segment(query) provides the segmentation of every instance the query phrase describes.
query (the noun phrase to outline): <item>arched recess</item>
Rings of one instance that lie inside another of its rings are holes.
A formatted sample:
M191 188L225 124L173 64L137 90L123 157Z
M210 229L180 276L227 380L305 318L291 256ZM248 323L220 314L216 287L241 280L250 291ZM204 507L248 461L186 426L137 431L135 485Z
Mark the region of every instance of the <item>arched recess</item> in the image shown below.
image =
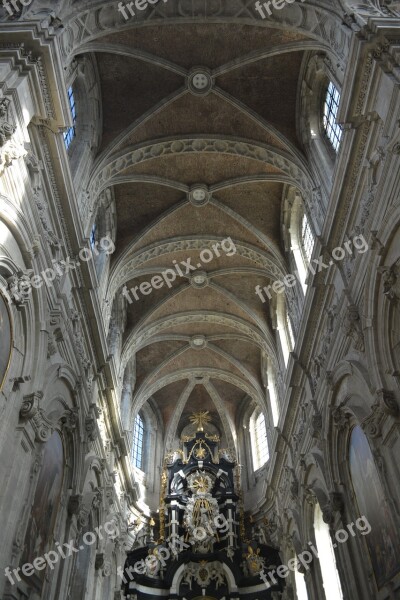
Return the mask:
M104 192L100 194L93 208L88 222L84 223L85 235L89 240L95 268L100 287L100 294L104 293L107 283L111 258L116 249L116 234L117 230L115 200L113 190L113 188L107 188Z
M29 444L32 450L32 456L29 476L26 476L26 465L20 465L21 475L17 483L21 492L20 497L24 506L20 508L20 500L13 499L14 509L19 510L19 517L10 564L14 567L28 563L54 549L55 543L71 540L71 523L68 517L68 503L63 500L69 498L71 490L77 489L80 468L79 441L80 432L78 410L73 396L69 374L65 372L66 376L56 367L52 367L45 375L47 383L42 392L38 392L25 396L19 415L20 421L17 430L23 447ZM68 566L65 562L60 560L52 570L52 577L48 576L48 568L39 570L15 585L24 590L27 586L32 595L37 594L50 598L55 597L57 586ZM9 493L6 487L5 494Z
M309 208L296 188L292 186L285 186L283 193L284 209L284 236L286 249L289 254L290 272L293 273L298 272L301 285L296 284L293 289L302 296L306 294L307 288L307 281L309 273L307 266L310 261L316 237L314 231L315 214L309 214ZM315 197L315 210L320 202ZM307 231L304 233L304 224L306 224ZM322 210L322 206L318 206L318 211Z
M142 453L142 465L140 469L135 465L132 459L130 463L134 474L135 480L139 486L140 495L143 499L146 494L146 502L152 511L158 509L160 488L159 465L161 465L164 457L163 447L164 443L164 426L162 417L156 404L151 397L141 407L139 410L134 410L132 404L131 413L131 431L129 431L129 442L133 452L134 448L135 420L139 415L143 428ZM134 458L132 452L130 457Z
M328 85L331 81L340 92L344 72L336 67L331 54L320 52L315 52L307 54L304 58L299 113L299 126L301 138L307 154L312 172L322 191L320 207L316 207L321 215L326 215L327 203L331 191L334 168L337 155L325 134L323 126L323 109ZM320 234L321 221L315 229Z
M368 343L371 348L371 356L381 357L379 361L370 361L369 369L374 375L377 387L383 387L389 391L397 392L395 397L399 398L400 390L400 378L398 374L400 370L400 262L399 257L400 235L400 207L397 205L387 214L380 230L376 235L379 244L372 248L372 255L369 265L366 282L365 307L366 312L373 321L373 326L366 331Z
M397 535L392 533L399 529L398 512L398 492L393 485L393 478L399 478L397 466L393 462L384 423L391 418L383 411L380 397L371 390L367 374L356 363L339 365L335 375L332 406L327 435L330 440L329 457L330 470L334 481L340 482L337 499L337 509L347 517L342 526L346 530L344 523L354 523L356 535L350 534L346 544L339 545L342 569L346 575L346 581L341 581L347 588L350 574L357 573L357 581L362 582L359 589L354 592L357 598L374 597L390 577L383 581L382 574L376 573L382 539L398 545ZM366 533L368 522L375 530L377 535L371 537ZM368 578L368 572L375 571L376 578ZM392 558L398 556L399 546ZM387 515L382 519L382 511ZM365 522L359 519L365 516Z
M77 598L85 597L89 590L90 581L95 578L95 562L96 552L99 546L99 537L94 533L99 525L103 522L102 507L102 494L103 482L101 472L101 466L97 457L93 453L86 456L83 468L81 484L80 505L78 511L76 526L77 546L81 549L74 556L71 566L70 576L72 583L72 595Z
M9 397L13 390L13 382L16 378L43 371L41 364L46 353L46 339L39 334L39 323L47 321L47 312L45 306L45 294L43 288L39 290L24 288L23 283L28 281L34 273L31 252L34 245L34 236L29 222L25 215L4 195L0 195L0 286L9 306L13 328L13 353L12 360L2 392ZM38 269L42 264L39 256L35 265ZM3 418L4 423L8 420Z
M23 544L23 550L19 561L20 565L32 564L36 557L45 555L45 553L52 549L56 535L56 522L60 520L60 510L62 495L66 490L64 461L65 453L62 436L56 429L49 437L45 443L40 458L40 466L34 492L31 498L30 512ZM46 575L47 568L26 578L22 577L22 587L26 586L32 595L37 594L41 596L45 591L49 592L49 584Z
M67 70L65 84L66 90L72 86L76 107L77 116L75 126L76 134L68 150L68 154L75 185L81 189L85 189L85 184L88 180L90 173L100 142L102 130L102 113L99 101L101 94L95 57L87 53L86 55L76 57Z

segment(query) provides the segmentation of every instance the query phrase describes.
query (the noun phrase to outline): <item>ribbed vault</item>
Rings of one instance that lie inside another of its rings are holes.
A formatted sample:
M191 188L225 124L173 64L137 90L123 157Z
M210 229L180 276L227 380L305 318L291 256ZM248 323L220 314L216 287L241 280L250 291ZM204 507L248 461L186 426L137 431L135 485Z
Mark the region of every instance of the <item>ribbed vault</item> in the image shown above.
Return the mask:
M108 323L112 309L123 295L127 311L119 374L122 382L126 365L134 365L133 415L149 400L163 420L165 447L170 449L184 428L190 410L209 409L214 425L229 447L235 445L238 417L248 403L265 407L265 359L277 366L275 305L261 302L255 291L256 285L267 286L284 277L289 270L282 236L283 196L288 184L307 200L315 186L304 156L298 133L298 103L302 66L309 52L326 49L326 36L333 30L337 18L331 3L317 9L309 2L292 6L267 22L249 16L252 3L221 1L217 20L204 23L187 14L185 2L160 3L142 28L138 20L119 21L94 2L92 12L72 16L63 35L64 51L72 58L89 53L95 56L102 94L103 135L88 184L88 197L100 200L106 192L115 201L117 226L116 247L104 293L104 314ZM176 272L172 280L150 288L151 281L167 270ZM97 14L97 26L93 26L93 14ZM91 211L95 220L96 203Z

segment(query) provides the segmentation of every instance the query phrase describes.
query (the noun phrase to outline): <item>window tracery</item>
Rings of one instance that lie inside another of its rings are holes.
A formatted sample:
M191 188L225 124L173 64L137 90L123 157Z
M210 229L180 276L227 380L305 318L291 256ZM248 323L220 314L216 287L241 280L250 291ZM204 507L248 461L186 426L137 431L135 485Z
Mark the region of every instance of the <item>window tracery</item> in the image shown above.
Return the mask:
M133 435L132 456L132 461L135 467L143 471L143 465L144 433L144 423L139 413L135 418Z
M304 211L301 223L301 237L302 247L304 254L304 258L303 262L310 262L311 260L313 250L315 241L310 222L305 211Z
M325 133L336 153L338 152L343 132L341 125L337 123L337 118L340 100L340 96L339 92L333 83L330 81L326 92L323 113L323 124Z

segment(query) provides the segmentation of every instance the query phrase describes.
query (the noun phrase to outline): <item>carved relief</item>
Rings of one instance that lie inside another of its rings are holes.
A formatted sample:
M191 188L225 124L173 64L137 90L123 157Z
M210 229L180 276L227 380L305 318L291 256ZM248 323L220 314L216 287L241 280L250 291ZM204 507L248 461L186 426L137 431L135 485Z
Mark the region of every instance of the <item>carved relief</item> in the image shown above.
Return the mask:
M22 145L16 142L13 138L16 128L9 120L8 112L9 113L10 100L6 98L0 99L0 176L4 172L4 168L10 167L13 161L26 155L27 151Z
M400 258L390 267L385 267L382 269L383 273L383 294L387 297L389 301L396 303L400 298Z
M31 279L35 272L31 269L27 270L22 270L17 272L7 279L8 289L10 295L12 300L17 307L20 308L27 303L31 295L32 290L31 283Z
M333 420L336 426L340 430L344 430L349 427L350 419L350 414L346 410L342 404L332 409L332 414Z
M359 351L364 353L365 349L364 337L361 320L358 308L354 303L348 306L343 322L343 328L345 332L348 337L352 338L354 347L354 348Z
M215 561L212 562L202 561L198 563L189 562L185 567L182 581L188 584L191 591L192 589L192 581L195 580L197 584L203 588L205 588L213 581L215 581L216 589L225 584L225 576L222 563Z
M44 443L48 441L54 429L54 424L46 418L44 410L40 408L40 402L43 397L43 392L37 392L27 396L24 396L23 403L20 410L20 419L29 421L35 433L35 440L39 442Z

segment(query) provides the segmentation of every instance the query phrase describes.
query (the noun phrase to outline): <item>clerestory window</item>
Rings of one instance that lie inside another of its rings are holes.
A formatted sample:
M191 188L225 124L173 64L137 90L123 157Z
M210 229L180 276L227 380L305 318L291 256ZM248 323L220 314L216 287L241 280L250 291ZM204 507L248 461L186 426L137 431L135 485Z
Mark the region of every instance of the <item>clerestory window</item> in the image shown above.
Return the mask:
M340 100L340 95L337 89L332 82L330 82L326 93L324 106L323 123L325 133L335 151L338 152L343 132L342 127L337 122L337 116Z
M269 460L269 452L267 434L265 419L264 415L261 411L258 415L256 410L252 416L250 424L250 432L252 444L253 463L255 471L260 468Z
M313 250L315 241L311 226L306 214L305 212L302 219L301 228L301 240L302 246L304 253L305 258L309 263L311 260Z
M68 128L68 129L64 134L64 142L67 150L68 150L73 140L76 135L76 130L75 126L77 114L76 116L76 106L72 86L68 90L68 97L73 124L73 126Z
M132 461L135 467L139 469L143 470L143 457L144 435L144 426L143 421L140 415L138 414L135 419L134 426L133 436L132 457Z

